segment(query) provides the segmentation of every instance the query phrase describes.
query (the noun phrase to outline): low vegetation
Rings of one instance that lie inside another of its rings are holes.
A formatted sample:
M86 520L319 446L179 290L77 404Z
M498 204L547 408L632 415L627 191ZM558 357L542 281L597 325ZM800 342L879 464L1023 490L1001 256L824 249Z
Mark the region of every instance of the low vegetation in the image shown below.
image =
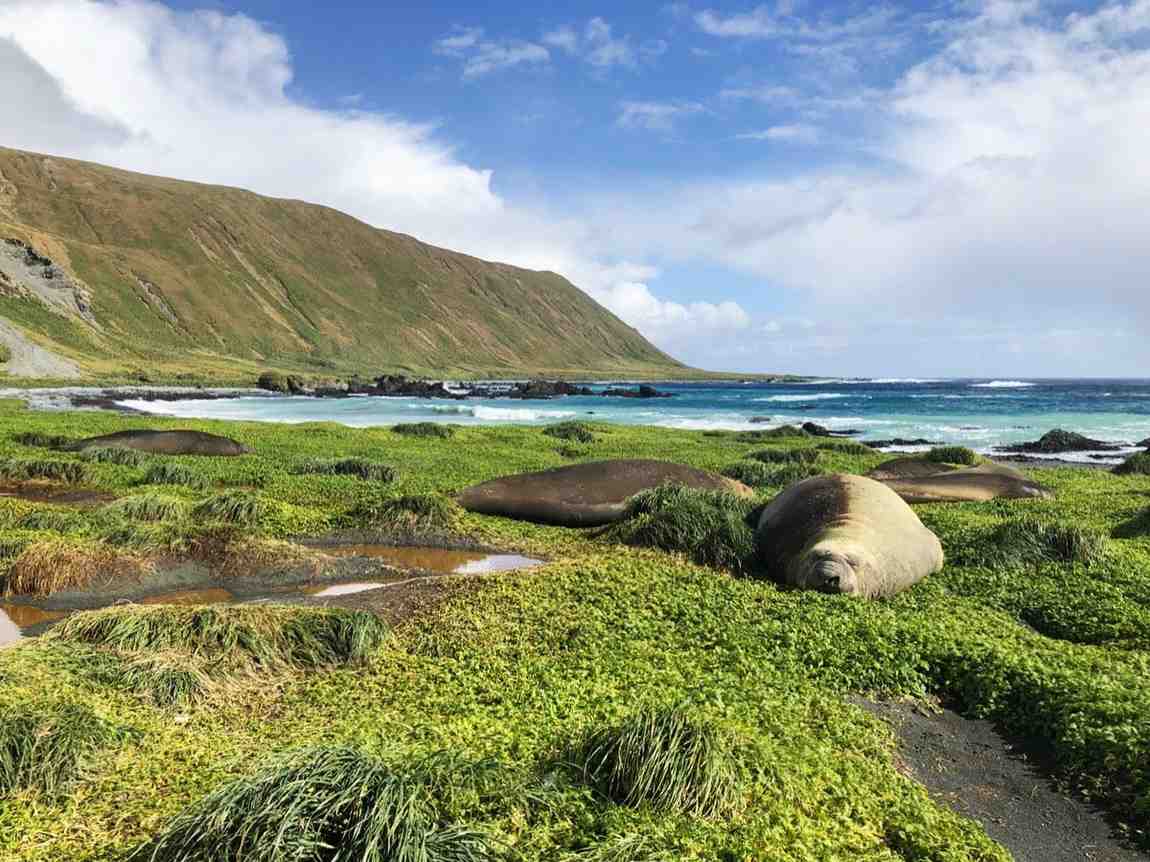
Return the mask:
M835 440L818 443L816 449L845 455L866 456L874 455L875 451L864 444L855 441L847 440Z
M104 682L145 697L149 702L159 707L182 707L202 700L213 687L214 683L205 663L178 651L151 654L147 653L115 662L102 677Z
M1102 531L1083 525L1029 516L1021 516L997 524L985 533L975 535L971 546L957 551L963 560L971 564L989 566L1021 566L1048 563L1076 564L1090 566L1102 561L1108 546L1108 538Z
M594 442L596 438L592 430L586 423L575 421L567 421L544 428L542 433L555 438L568 441L587 444Z
M112 446L108 447L96 447L87 449L80 453L80 457L84 460L95 463L111 464L134 467L143 465L147 460L147 455L137 450L121 446Z
M111 516L131 521L155 522L162 521L176 521L185 518L191 510L189 502L184 499L154 492L131 495L115 501L107 505L104 510Z
M306 462L295 469L296 474L311 474L352 476L363 480L384 483L394 482L397 476L396 471L390 466L360 458L345 458L341 459L316 459Z
M938 463L972 466L978 464L981 460L977 453L967 447L957 446L944 446L933 448L922 456L926 460Z
M796 438L810 438L810 434L802 428L791 425L785 425L770 429L745 431L738 434L737 439L741 442L758 442L772 440Z
M54 449L59 449L73 442L72 438L64 435L52 434L35 431L16 433L10 438L17 444L28 447Z
M368 500L360 503L349 512L346 519L350 526L362 527L392 535L409 536L448 534L456 529L461 514L459 508L452 500L438 494L416 494Z
M634 807L650 806L655 809L711 818L732 816L741 807L743 794L742 771L736 753L737 741L718 724L693 719L684 709L647 707L618 723L593 727L574 743L564 757L564 762L577 779L616 804Z
M206 498L194 506L191 511L192 517L199 520L239 526L253 526L269 514L273 505L259 494L243 491L228 491Z
M147 562L135 553L100 542L83 541L67 538L55 538L29 543L22 548L9 565L3 580L3 595L48 596L62 591L87 589L108 582L134 582L147 570Z
M75 703L45 701L35 706L0 704L0 803L6 795L23 790L34 790L49 796L58 795L68 790L92 765L96 754L113 743L119 737L116 730L86 707Z
M1150 476L1150 451L1144 451L1132 455L1123 462L1114 468L1113 472L1120 475L1135 475Z
M403 423L392 426L392 431L398 434L411 437L424 437L444 439L451 438L455 433L455 427L446 424L429 422L420 422L418 423Z
M817 462L822 454L819 449L807 447L794 449L766 449L758 450L748 453L746 457L766 464L787 464L794 463L807 464Z
M47 480L75 484L79 484L87 479L87 471L84 465L78 462L46 459L8 459L0 463L0 479L8 481Z
M151 485L177 485L197 489L206 489L210 484L208 478L196 469L180 463L164 461L153 465L145 473L140 484Z

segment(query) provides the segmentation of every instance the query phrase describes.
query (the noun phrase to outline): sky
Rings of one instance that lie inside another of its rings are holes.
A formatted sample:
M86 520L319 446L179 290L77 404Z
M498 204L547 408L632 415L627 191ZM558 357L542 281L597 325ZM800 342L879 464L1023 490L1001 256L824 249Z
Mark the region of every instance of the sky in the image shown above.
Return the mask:
M718 370L871 376L1147 376L1150 347L1150 0L1097 4L1000 0L913 3L722 0L664 3L377 2L366 0L0 0L0 145L327 204L375 225L489 259L560 272L663 348L692 365Z

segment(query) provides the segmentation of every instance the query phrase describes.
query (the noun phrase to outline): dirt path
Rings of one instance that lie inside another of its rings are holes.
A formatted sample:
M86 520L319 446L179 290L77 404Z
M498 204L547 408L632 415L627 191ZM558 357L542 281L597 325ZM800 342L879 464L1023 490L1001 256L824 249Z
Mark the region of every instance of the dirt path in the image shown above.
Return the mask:
M1150 857L1120 843L1102 815L1087 803L1061 795L1030 760L997 732L991 722L964 718L948 709L936 714L916 704L859 700L855 703L890 723L898 739L899 760L907 773L927 788L933 797L957 812L978 821L992 838L1008 849L1019 862L1147 862Z

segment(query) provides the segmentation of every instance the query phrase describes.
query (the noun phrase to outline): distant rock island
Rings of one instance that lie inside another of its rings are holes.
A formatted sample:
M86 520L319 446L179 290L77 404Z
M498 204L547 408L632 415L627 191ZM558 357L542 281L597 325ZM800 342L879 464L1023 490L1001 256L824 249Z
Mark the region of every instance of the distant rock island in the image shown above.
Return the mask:
M354 379L347 381L327 381L314 386L298 376L267 372L258 379L259 388L270 392L321 397L381 396L457 400L474 398L532 400L547 400L564 396L584 396L650 399L673 397L673 393L663 392L648 384L640 384L633 388L613 386L597 391L588 386L561 381L535 380L504 383L458 383L448 386L445 382L414 378L398 375L383 375L370 382Z

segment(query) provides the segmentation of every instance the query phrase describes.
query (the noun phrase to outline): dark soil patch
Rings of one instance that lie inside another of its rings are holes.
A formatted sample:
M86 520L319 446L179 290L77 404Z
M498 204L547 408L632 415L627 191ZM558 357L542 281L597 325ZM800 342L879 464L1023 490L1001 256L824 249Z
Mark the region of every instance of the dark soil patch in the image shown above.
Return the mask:
M90 489L44 483L17 483L13 484L0 484L0 498L5 497L21 499L31 502L74 506L78 508L91 508L110 502L117 498L112 493Z
M897 738L900 764L904 772L927 788L933 797L953 810L980 823L989 836L1007 848L1019 862L1146 862L1150 857L1128 847L1115 837L1101 812L1086 803L1059 793L1033 760L1022 749L1002 736L989 721L967 719L948 709L936 713L914 703L876 702L859 698L853 702L891 724Z

